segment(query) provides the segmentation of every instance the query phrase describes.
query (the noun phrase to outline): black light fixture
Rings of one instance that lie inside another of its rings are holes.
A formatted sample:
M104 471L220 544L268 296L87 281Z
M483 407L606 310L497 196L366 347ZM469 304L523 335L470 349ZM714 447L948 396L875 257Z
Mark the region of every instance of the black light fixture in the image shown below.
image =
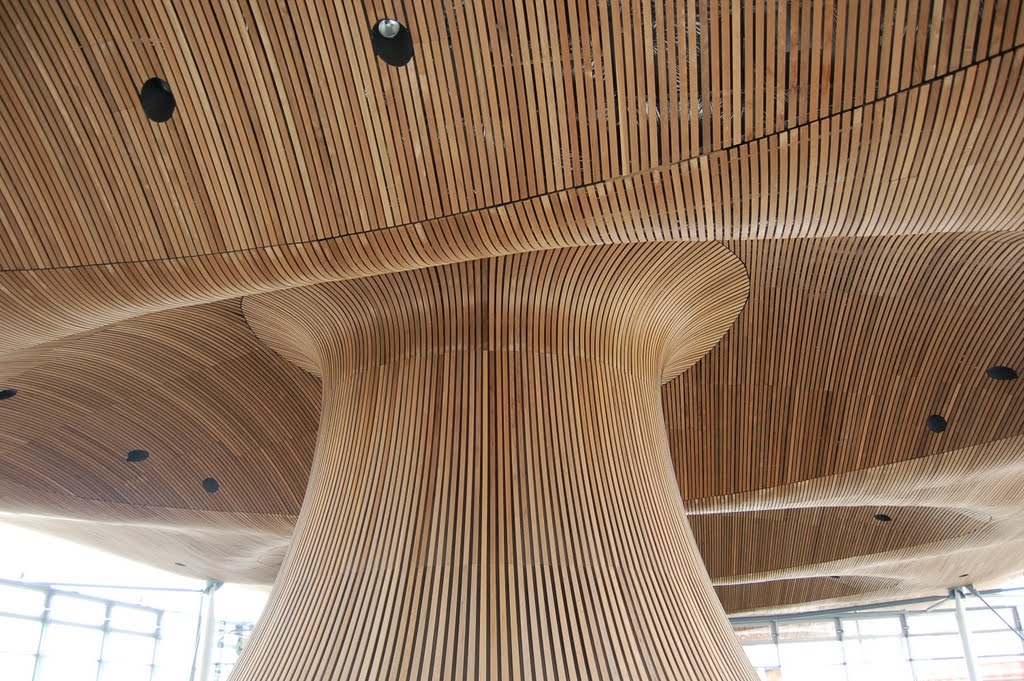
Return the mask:
M144 461L149 457L149 452L145 450L139 449L135 449L128 452L126 457L126 461L132 463Z
M841 577L837 575L833 575L829 577L829 578L833 580L839 580Z
M218 481L212 477L208 477L202 481L202 486L205 491L211 494L215 493L219 490L220 486Z
M164 123L172 117L176 107L175 98L168 83L162 79L154 77L144 83L139 93L139 98L144 112L149 119L158 123Z
M1010 367L1002 365L998 365L987 368L986 373L990 379L1001 381L1009 381L1016 380L1019 376L1017 371Z
M375 23L371 30L371 43L376 56L390 65L398 67L405 66L413 57L413 45L410 31L395 18L382 18Z
M13 388L7 388L3 389L0 389L0 400L6 400L12 398L17 394L17 390Z
M873 516L874 520L885 523L890 522L893 520L891 516L883 513L878 513Z
M936 414L931 414L926 420L926 428L933 433L940 433L946 430L948 424L946 420L943 416Z
M179 567L187 567L187 565L181 562L176 562L173 564Z
M964 579L969 577L969 573L965 573L965 574L958 575L960 579Z

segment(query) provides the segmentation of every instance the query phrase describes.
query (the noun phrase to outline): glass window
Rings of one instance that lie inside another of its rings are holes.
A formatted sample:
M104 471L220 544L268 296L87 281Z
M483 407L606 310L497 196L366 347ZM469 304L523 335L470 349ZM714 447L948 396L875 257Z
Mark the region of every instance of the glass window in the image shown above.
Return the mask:
M850 664L847 669L849 681L915 681L909 663L903 660L895 658L868 664Z
M153 658L154 638L138 635L112 632L108 635L103 654L104 660L128 663L145 666L151 664Z
M0 585L0 612L32 616L41 616L45 605L45 594L39 590L4 585Z
M917 681L967 681L967 670L964 660L959 660L923 661L915 660L913 664Z
M906 658L903 642L899 637L855 639L845 638L844 643L847 662L853 664L871 665L884 661L894 662Z
M1024 679L1024 658L1020 657L1016 659L1009 659L995 660L991 659L979 661L978 666L978 670L985 681L1014 681L1018 679Z
M101 667L99 681L140 681L140 679L148 679L150 671L148 666L126 663L108 662L104 662Z
M780 643L779 648L780 661L783 668L812 667L820 669L829 665L842 664L843 660L842 646L838 640L826 641Z
M59 657L44 657L40 663L40 672L36 681L95 681L97 673L97 662Z
M744 646L744 649L752 665L756 667L777 667L779 664L778 653L774 644L756 644Z
M101 602L81 599L65 596L55 596L51 599L50 612L50 619L65 622L70 622L89 625L102 626L106 616L106 605Z
M8 655L0 652L0 670L3 670L4 678L13 681L31 681L35 665L35 659L34 655Z
M885 617L883 618L875 618L843 620L842 625L846 637L855 636L870 636L887 635L898 636L902 634L902 628L901 623L898 617Z
M794 667L784 664L781 679L784 681L847 681L846 669L842 665Z
M102 636L101 630L68 625L50 623L46 628L43 638L42 652L44 656L63 659L79 661L88 659L95 660L99 659Z
M144 633L151 633L155 630L157 622L156 614L151 611L127 607L114 607L111 612L110 624L112 628L129 631L134 631Z
M37 650L41 623L29 620L0 617L0 653L23 654L35 654Z
M817 621L804 621L781 624L777 626L779 640L798 640L832 638L836 638L836 630L833 620L819 620Z
M974 632L988 630L1006 630L1006 625L1002 622L997 614L987 609L982 610L973 610L966 612L969 629ZM1011 609L998 609L999 614L1008 622L1013 623L1013 614Z
M1002 632L997 632L973 634L971 638L972 650L976 656L1006 655L1021 654L1023 641L1014 632L1004 628Z
M962 643L959 634L950 635L935 635L911 637L909 641L912 659L929 659L957 657L963 657Z
M909 632L912 634L921 633L925 634L936 633L955 633L959 631L954 612L943 612L908 615L907 619Z
M734 630L741 643L760 641L772 641L771 626L743 626L734 628Z

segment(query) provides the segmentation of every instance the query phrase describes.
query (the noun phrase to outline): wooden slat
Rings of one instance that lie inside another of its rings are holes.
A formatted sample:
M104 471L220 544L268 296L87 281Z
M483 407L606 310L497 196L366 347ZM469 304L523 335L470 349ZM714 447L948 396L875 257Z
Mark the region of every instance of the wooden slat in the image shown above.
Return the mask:
M662 169L851 112L1012 54L1021 45L1015 33L1021 2L985 3L981 13L963 11L964 2L861 3L850 0L751 3L623 2L598 9L587 3L535 2L406 3L399 18L411 28L416 57L400 70L385 65L373 57L367 28L394 9L389 5L336 6L307 2L286 12L269 2L143 5L100 3L67 6L51 1L7 3L0 14L0 138L9 152L0 160L1 269L36 269L197 256L333 238L432 220ZM135 95L152 75L168 80L179 102L175 117L162 126L145 120ZM928 130L931 122L920 119L914 129Z

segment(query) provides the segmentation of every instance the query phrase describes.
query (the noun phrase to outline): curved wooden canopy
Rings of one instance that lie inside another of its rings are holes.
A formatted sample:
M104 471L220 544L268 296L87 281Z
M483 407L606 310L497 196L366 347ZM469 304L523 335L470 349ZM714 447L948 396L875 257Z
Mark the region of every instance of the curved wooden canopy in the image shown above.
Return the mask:
M985 369L999 364L1024 372L1024 231L1024 9L1021 2L807 0L803 2L506 2L306 3L66 4L50 0L0 5L0 386L19 391L0 403L0 510L12 521L87 540L187 574L265 583L276 575L306 491L321 409L319 378L274 353L252 332L242 311L249 296L518 254L582 246L677 241L716 242L740 260L750 281L746 305L718 346L660 389L669 449L696 540L727 610L771 610L915 595L1019 572L1024 562L1024 382L992 380ZM393 14L411 30L415 57L398 69L375 58L369 34L377 19ZM168 81L178 106L167 124L148 121L137 97L142 83L154 75ZM925 427L933 413L948 424L939 434ZM134 448L150 452L145 461L124 460Z

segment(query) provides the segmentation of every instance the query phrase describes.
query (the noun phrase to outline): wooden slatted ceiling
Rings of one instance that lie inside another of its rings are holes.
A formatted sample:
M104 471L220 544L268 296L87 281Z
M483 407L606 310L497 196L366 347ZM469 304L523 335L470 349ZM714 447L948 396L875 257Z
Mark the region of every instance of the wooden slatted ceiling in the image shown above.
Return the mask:
M317 427L319 386L316 380L292 369L251 335L236 301L178 310L133 321L80 338L59 347L42 347L33 352L44 359L35 366L23 361L20 371L0 370L2 384L18 386L17 398L2 402L0 437L2 509L43 514L55 503L48 493L76 499L172 510L224 511L270 515L295 515L305 489ZM218 480L223 491L209 495L200 485L207 476ZM126 454L136 448L150 452L145 462L127 463Z
M690 525L710 575L719 582L726 578L827 563L853 557L878 554L966 536L979 531L990 519L990 515L953 508L845 506L767 510L690 516ZM899 521L887 523L876 521L873 516L880 511Z
M844 507L823 512L824 523L810 532L797 524L786 541L805 548L803 555L792 558L784 549L769 562L791 562L789 567L766 568L739 575L719 574L715 580L719 590L750 594L765 586L762 593L745 604L732 600L738 609L800 609L799 601L782 595L803 592L802 598L830 598L815 605L826 607L932 595L942 588L974 582L992 584L1019 572L1024 548L1024 438L1017 436L923 457L750 492L687 502L692 514L715 514L706 522L691 515L691 523L709 523L717 540L750 546L752 535L738 536L723 531L739 511L746 518L770 518L784 508L798 515L823 506ZM886 539L874 546L881 551L843 558L828 547L833 537L850 531L834 522L851 509L866 506L871 513L882 512L892 516L893 522L876 525L874 535ZM888 580L854 594L828 594L811 587L823 585L814 577L833 576L879 578ZM912 527L923 519L920 513L933 513L932 537L898 547L906 534L905 521ZM965 515L984 522L963 534ZM802 580L810 580L802 588L790 588ZM791 585L781 591L777 582ZM959 521L949 515L961 513ZM711 554L723 549L710 547Z
M164 261L46 271L0 273L0 307L12 331L0 339L1 353L157 310L281 288L503 254L581 244L631 241L711 239L742 240L786 236L827 237L963 231L991 232L1019 230L1024 203L1024 148L1005 141L1024 138L1023 50L959 72L949 78L827 120L661 170L457 216L341 238L266 249Z
M294 286L569 245L660 240L723 240L746 263L752 294L742 318L715 353L662 392L677 472L686 503L716 505L729 493L758 493L757 514L824 476L936 461L942 453L1021 433L1024 384L993 384L982 371L993 362L1023 367L1018 272L1024 204L1024 16L1020 1L717 3L417 3L399 17L413 29L417 55L404 70L384 66L369 54L368 26L395 9L381 4L278 7L263 1L216 5L93 6L21 1L0 5L0 317L0 374L28 387L3 410L25 409L0 428L0 458L29 486L1 481L0 508L102 520L77 534L95 541L133 542L115 523L161 523L169 543L163 562L179 547L204 571L221 559L254 580L277 564L255 564L244 545L202 531L216 526L263 537L270 556L303 490L317 410L316 381L269 362L239 321L236 306L174 311L42 349L31 346L152 312ZM787 567L739 576L719 589L728 605L747 607L842 595L820 570L860 572L844 593L903 595L949 581L970 555L978 575L1018 568L1001 548L1020 545L1015 520L1004 515L960 538L952 511L938 511L903 543L891 535L857 548L884 559L810 552ZM125 448L142 433L183 454L178 466L127 479L105 447ZM161 127L144 120L134 93L152 74L168 78L179 100L177 116ZM1020 506L995 473L929 500L929 504L979 507L978 487ZM191 486L219 438L218 461L233 459L233 474L217 496ZM825 487L810 506L912 503ZM268 447L245 436L253 414L267 415L252 432L283 418L295 437ZM707 546L748 545L726 518L712 518ZM817 511L819 536L834 534L845 511ZM943 435L925 433L922 419L936 411L951 422ZM262 402L238 401L232 388L242 377ZM154 381L154 365L177 379ZM197 360L204 371L175 371Z
M716 588L716 592L728 612L755 611L808 602L853 599L870 592L884 592L900 585L898 580L875 577L842 577L833 580L830 576L775 581L768 583L733 585Z
M715 351L662 391L673 454L686 504L698 512L763 511L787 496L775 486L917 457L926 468L905 474L885 473L846 496L839 485L798 498L813 507L881 505L897 507L911 499L897 481L923 480L937 495L919 503L977 508L989 514L997 498L1013 499L1008 468L1018 445L1008 444L999 462L987 456L963 461L945 478L928 481L934 454L1021 433L1022 382L996 383L984 377L984 367L998 362L1022 366L1018 268L1023 238L1015 234L979 235L947 234L879 238L755 241L726 244L744 261L752 284L745 312ZM199 528L237 527L239 521L221 516L196 516L192 508L254 514L241 527L256 527L272 548L282 539L279 519L264 515L273 510L295 516L305 485L320 404L315 380L278 361L250 338L235 302L159 313L72 341L4 357L0 377L23 390L16 399L0 403L5 417L0 433L0 458L7 466L0 488L0 510ZM153 555L169 567L182 555L186 564L220 569L219 576L266 581L275 572L279 556L261 569L242 553L224 554L230 543L197 530L190 539ZM788 535L788 545L808 548L788 564L809 563L787 576L845 574L857 565L813 567L840 554L827 551L828 538L842 536L844 512L821 510L815 534ZM959 522L940 509L910 534L865 533L855 557L930 543L958 534ZM747 535L728 530L729 516L693 519L701 547L716 579L729 575L714 551L760 557ZM881 597L900 597L966 572L959 558L944 572L926 573L917 562L897 567L901 580ZM202 493L196 483L221 456L210 458L210 441L232 456L232 475L215 496ZM119 457L144 436L170 444L173 460L157 451L138 473ZM257 456L267 441L250 436L282 422L295 431L295 438ZM971 573L1006 567L974 542L986 541L969 533L960 548L980 556ZM126 540L115 525L79 532L73 522L66 531L113 547ZM923 418L938 409L950 419L949 431L939 436L924 432ZM758 489L755 501L723 505L714 494L734 493ZM31 488L12 488L11 467L31 473ZM760 569L781 565L785 556L773 552ZM103 393L103 409L81 400ZM198 558L205 551L224 560L204 564ZM906 580L916 574L930 574L925 584ZM974 497L957 491L953 482L961 481ZM991 466L995 477L971 477ZM153 387L157 365L166 379ZM732 389L741 397L714 397ZM995 495L983 502L980 489Z
M1024 366L1024 311L1018 303L1024 296L1024 282L1019 274L1024 242L1019 235L775 241L770 244L737 241L731 245L751 273L751 296L735 327L707 357L663 391L669 435L684 498L691 499L765 488L954 449L1024 433L1024 385L1019 381L1001 384L986 377L985 368L994 365ZM942 435L926 431L925 420L933 413L943 415L950 425Z
M821 0L795 3L613 2L609 4L540 2L405 3L400 18L413 29L417 57L397 70L375 60L369 47L369 26L395 9L379 2L340 6L306 3L283 10L266 2L174 4L71 4L21 1L0 7L0 137L7 152L0 161L0 268L14 269L157 260L314 241L449 216L649 172L701 174L691 206L722 196L716 211L735 209L732 219L695 222L710 238L746 233L797 233L794 209L816 230L849 230L815 213L830 204L822 198L804 204L795 185L808 167L821 175L815 185L849 174L836 161L866 160L868 147L892 148L899 169L885 168L889 190L921 201L881 202L876 179L867 206L901 206L894 215L869 217L868 231L908 229L927 200L914 186L939 188L943 199L955 199L966 170L982 162L1020 167L1004 144L1020 121L1019 47L1024 41L1022 3ZM170 123L156 126L143 117L135 96L142 82L155 74L170 81L180 106ZM749 212L738 203L771 180L789 181L789 213ZM1020 200L1009 197L988 208L997 223L1018 227ZM992 189L1019 182L1019 172L977 172ZM847 152L831 135L852 127L863 135ZM832 217L843 218L851 196L833 190L840 202ZM862 106L877 110L873 126L862 120Z

